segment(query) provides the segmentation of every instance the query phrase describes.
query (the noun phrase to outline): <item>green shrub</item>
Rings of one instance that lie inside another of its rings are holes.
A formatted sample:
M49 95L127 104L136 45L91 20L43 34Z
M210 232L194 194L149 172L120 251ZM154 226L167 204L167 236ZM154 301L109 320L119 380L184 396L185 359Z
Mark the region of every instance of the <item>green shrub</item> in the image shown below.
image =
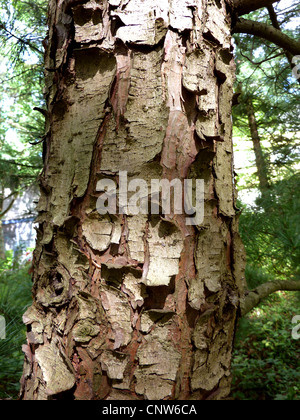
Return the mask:
M292 339L292 317L299 314L299 293L276 293L240 321L236 341L232 367L234 376L232 392L233 398L240 400L300 400L300 341Z
M0 260L0 315L4 316L6 323L6 340L0 340L0 399L13 398L17 397L20 385L19 381L22 373L23 361L22 344L26 343L25 334L25 327L22 321L22 316L31 301L31 279L28 273L30 267L27 263L24 267L20 267L20 261L16 261L12 256L12 253L8 253L6 260Z
M248 262L251 266L260 268L273 278L279 278L284 279L289 278L300 279L300 273L300 174L296 174L274 184L264 199L258 201L256 206L252 207L242 206L243 210L240 220L240 230L242 238L246 248Z

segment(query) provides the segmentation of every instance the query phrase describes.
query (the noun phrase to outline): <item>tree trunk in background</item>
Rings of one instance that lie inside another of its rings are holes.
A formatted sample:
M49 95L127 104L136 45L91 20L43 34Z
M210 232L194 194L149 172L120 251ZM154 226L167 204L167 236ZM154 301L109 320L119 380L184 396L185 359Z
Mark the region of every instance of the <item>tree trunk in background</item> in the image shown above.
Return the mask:
M48 134L45 166L41 178L41 198L39 204L39 228L34 260L34 302L24 315L28 344L22 347L26 356L22 380L21 399L38 399L223 399L230 393L230 369L234 334L244 288L244 253L238 232L234 191L231 107L235 66L231 50L230 9L224 0L212 1L189 0L63 1L50 0L49 17L49 43L46 55L47 93L50 127ZM103 178L118 180L118 170L127 171L129 179L142 178L150 185L150 179L205 179L205 218L202 226L186 226L185 215L171 215L167 218L151 215L130 215L100 216L96 210L96 183Z
M4 237L2 221L0 219L0 259L5 259L5 246Z
M259 188L263 196L269 188L268 172L266 163L261 144L261 140L258 132L258 128L254 110L253 103L251 99L249 99L247 104L248 118L251 136L253 144L253 148L255 155L257 171L258 176L259 180Z
M1 219L0 220L0 259L5 259L5 247L4 238L3 227ZM0 215L2 216L3 209L4 205L4 192L2 187L1 186L0 195Z

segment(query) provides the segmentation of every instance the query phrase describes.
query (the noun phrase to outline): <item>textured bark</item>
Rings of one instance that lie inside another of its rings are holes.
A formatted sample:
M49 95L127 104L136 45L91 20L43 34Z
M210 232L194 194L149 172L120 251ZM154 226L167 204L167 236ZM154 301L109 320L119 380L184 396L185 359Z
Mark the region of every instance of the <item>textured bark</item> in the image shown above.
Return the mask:
M5 258L5 248L4 239L3 228L1 218L0 220L0 258L3 259ZM2 191L0 193L0 216L2 216L4 201L4 192L2 187Z
M218 399L226 398L230 390L230 365L235 328L244 288L244 252L238 232L234 190L231 108L235 67L231 50L231 26L229 10L225 1L182 0L178 1L158 0L63 1L50 0L49 13L49 44L46 57L49 122L45 167L41 177L38 241L34 256L34 302L23 317L28 329L21 394L23 399ZM149 183L151 179L205 179L205 218L202 226L186 226L185 215L131 215L101 216L96 212L97 182L106 177L118 181L118 170L128 171L129 179L142 178Z

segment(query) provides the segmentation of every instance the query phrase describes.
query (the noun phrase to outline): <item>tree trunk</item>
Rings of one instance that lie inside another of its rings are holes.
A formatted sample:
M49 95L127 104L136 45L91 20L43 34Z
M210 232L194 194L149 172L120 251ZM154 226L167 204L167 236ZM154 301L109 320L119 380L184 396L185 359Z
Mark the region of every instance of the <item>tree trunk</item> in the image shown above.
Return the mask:
M1 220L3 216L2 216L4 204L4 189L1 185L0 196L0 259L4 260L5 258L5 247L4 236L2 220Z
M238 232L234 190L231 108L235 67L231 50L231 23L229 6L225 1L165 0L49 1L49 41L46 56L46 90L50 127L47 137L45 166L41 178L38 239L34 257L34 302L24 315L28 343L24 347L25 361L21 393L22 399L187 399L224 399L230 393L230 367L235 329L244 288L244 252ZM205 179L205 216L202 225L186 226L186 215L175 214L174 208L168 215L138 214L101 215L95 210L101 193L96 188L99 181L108 178L119 183L119 170L128 172L128 180L143 179L149 186L152 179Z
M267 167L266 163L261 144L261 140L258 132L258 128L254 109L252 99L249 99L247 104L248 118L251 136L253 144L253 149L255 154L257 173L259 180L259 188L263 196L269 188L269 184Z
M5 245L3 229L2 221L0 219L0 259L5 259Z

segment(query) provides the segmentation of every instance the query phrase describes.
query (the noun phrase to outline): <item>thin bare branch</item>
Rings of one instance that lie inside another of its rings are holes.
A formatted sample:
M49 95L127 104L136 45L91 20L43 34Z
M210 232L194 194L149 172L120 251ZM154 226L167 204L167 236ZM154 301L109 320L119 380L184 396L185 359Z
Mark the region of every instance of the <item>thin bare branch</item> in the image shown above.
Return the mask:
M4 30L9 36L14 38L19 42L22 44L27 46L34 51L41 55L43 55L43 52L29 41L14 34L10 31L2 24L0 24L0 29Z

